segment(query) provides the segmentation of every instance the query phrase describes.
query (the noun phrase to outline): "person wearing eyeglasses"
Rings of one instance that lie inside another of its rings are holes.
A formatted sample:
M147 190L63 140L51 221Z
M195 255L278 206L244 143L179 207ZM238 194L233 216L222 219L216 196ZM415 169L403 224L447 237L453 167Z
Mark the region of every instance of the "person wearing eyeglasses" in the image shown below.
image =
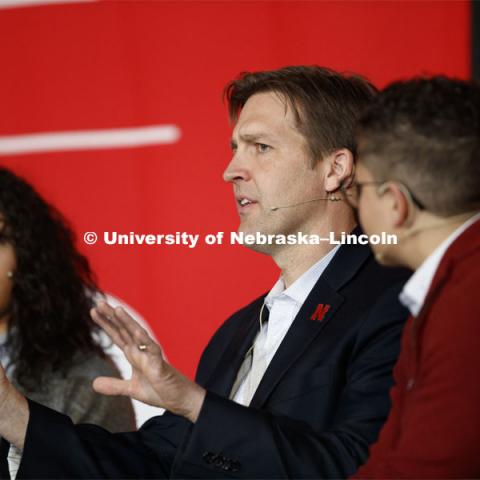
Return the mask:
M384 90L360 120L358 131L359 146L356 181L345 198L358 212L362 226L368 234L384 231L398 235L398 245L373 245L376 257L383 265L406 266L416 271L401 291L400 299L411 313L403 335L401 354L394 371L395 385L392 390L392 409L367 462L356 474L356 478L480 478L480 384L477 379L480 366L480 303L478 298L480 279L480 85L441 77L394 83Z

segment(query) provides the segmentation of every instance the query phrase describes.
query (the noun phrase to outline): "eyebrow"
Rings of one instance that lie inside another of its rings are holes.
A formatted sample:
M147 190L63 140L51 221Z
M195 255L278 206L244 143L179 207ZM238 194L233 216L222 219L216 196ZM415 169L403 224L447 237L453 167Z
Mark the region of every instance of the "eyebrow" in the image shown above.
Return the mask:
M272 137L266 133L262 132L257 132L255 133L244 133L239 135L239 138L243 141L250 144L257 143L261 141L272 142L274 141ZM230 143L231 149L237 148L238 144L234 139L231 139Z

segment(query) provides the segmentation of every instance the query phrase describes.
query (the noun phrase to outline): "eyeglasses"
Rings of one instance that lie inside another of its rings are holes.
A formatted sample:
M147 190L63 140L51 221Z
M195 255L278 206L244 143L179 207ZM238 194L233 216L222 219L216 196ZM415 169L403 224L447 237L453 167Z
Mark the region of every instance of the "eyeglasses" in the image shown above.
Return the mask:
M386 182L376 181L372 181L368 182L355 182L350 185L348 193L346 188L342 187L341 191L344 195L345 201L348 205L357 210L359 205L359 201L362 191L362 189L367 186L378 186L378 187L382 186Z
M382 195L385 193L388 181L370 181L368 182L353 182L348 189L351 190L347 192L347 189L342 187L341 191L344 196L345 202L354 209L358 209L360 196L364 187L371 186L378 186L377 194ZM395 181L399 188L404 194L408 201L421 210L425 210L425 206L414 196L406 185L400 182Z

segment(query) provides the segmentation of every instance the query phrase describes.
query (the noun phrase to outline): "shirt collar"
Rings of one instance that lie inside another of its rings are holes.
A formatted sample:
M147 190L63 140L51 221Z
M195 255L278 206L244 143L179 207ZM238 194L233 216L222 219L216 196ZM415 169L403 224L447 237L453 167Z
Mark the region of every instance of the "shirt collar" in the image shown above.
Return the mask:
M410 312L413 316L417 316L423 306L426 297L438 267L447 250L450 246L467 228L480 219L480 213L476 213L459 227L437 247L434 251L421 265L411 277L405 285L399 296L401 303L408 308Z
M282 277L279 278L271 290L265 298L265 303L269 310L272 306L275 299L281 296L287 297L299 305L303 304L318 280L338 250L341 245L337 245L305 272L287 288L285 288L285 284Z

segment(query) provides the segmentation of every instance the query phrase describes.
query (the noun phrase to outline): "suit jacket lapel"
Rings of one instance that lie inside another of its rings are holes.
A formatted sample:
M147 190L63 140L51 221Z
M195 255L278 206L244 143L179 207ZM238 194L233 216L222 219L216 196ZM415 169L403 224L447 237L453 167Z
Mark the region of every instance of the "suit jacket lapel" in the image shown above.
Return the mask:
M267 370L251 402L251 406L259 406L264 403L268 396L291 366L304 352L325 326L333 317L336 311L344 299L337 291L354 276L361 266L371 254L368 247L360 245L343 245L338 251L307 298ZM217 366L204 384L207 389L224 397L228 397L246 353L252 345L259 328L258 318L264 295L252 304L252 308L248 310L243 321L221 356ZM331 306L322 321L310 319L320 303ZM361 231L357 229L352 232L357 234Z
M288 370L295 362L308 348L311 343L319 334L334 315L336 311L343 301L343 297L337 293L322 279L320 279L302 307L268 367L251 402L251 406L256 407L260 407L264 402ZM312 319L319 302L331 306L321 321Z
M328 323L334 320L335 313L345 299L338 291L341 287L351 279L371 254L369 247L358 245L344 245L339 250L312 290L299 312L266 371L252 400L251 406L260 408L288 370L304 353L323 330ZM322 320L316 320L314 315L319 304L330 306Z
M229 396L241 365L249 348L251 347L256 336L259 330L259 313L264 300L264 295L256 301L245 315L245 319L235 333L231 341L225 350L213 372L206 383L205 387L211 391L225 397Z

